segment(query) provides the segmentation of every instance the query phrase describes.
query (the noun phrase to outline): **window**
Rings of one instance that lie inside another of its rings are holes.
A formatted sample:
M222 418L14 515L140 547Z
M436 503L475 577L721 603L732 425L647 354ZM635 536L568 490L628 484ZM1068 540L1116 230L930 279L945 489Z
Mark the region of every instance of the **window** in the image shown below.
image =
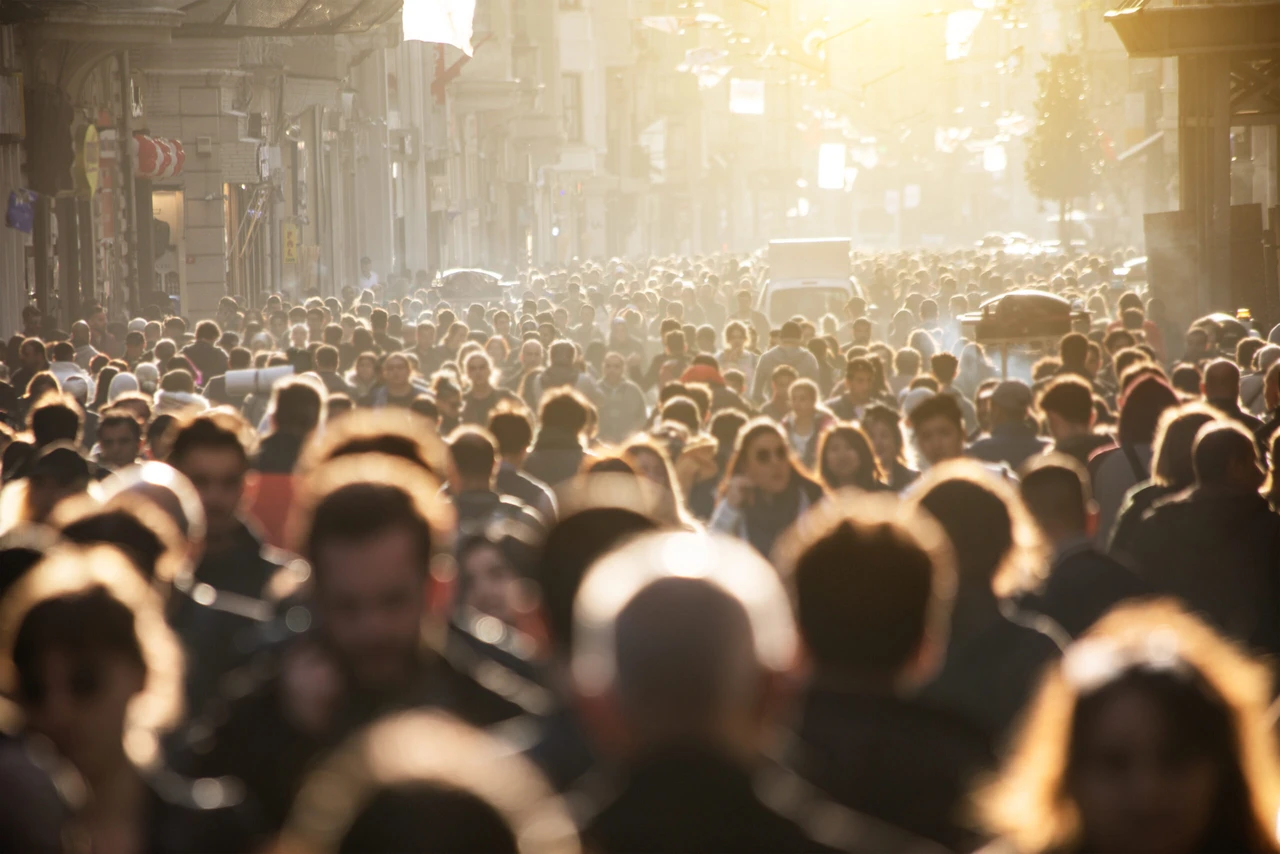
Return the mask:
M562 82L563 127L569 142L583 142L583 120L582 83L580 74L563 74Z

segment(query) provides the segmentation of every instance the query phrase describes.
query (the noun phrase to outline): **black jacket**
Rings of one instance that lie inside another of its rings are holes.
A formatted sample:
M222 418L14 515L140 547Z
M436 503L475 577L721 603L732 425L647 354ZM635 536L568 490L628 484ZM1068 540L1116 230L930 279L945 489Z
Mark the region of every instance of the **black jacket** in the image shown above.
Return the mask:
M1082 539L1078 546L1068 549L1055 558L1049 576L1041 590L1019 603L1021 607L1047 616L1073 638L1079 637L1109 610L1125 600L1142 597L1151 593L1151 587L1124 565L1095 549L1089 541Z
M1131 550L1136 570L1159 592L1175 596L1227 635L1262 652L1280 653L1280 519L1257 494L1200 487L1172 496L1156 504L1134 534Z
M475 726L486 727L510 718L520 711L516 706L481 687L474 680L434 653L424 653L417 677L396 696L375 700L348 691L343 693L344 706L336 716L339 723L322 736L299 730L284 714L279 655L270 655L228 682L239 690L228 695L216 719L209 719L191 731L200 734L174 760L183 773L200 776L231 776L243 782L269 833L282 827L296 794L312 764L356 730L389 713L410 708L440 708Z
M806 694L796 735L786 754L790 764L801 775L839 803L929 839L955 851L972 850L982 841L965 820L970 791L980 775L995 768L996 759L987 735L964 718L915 699L830 687L813 687Z
M190 360L201 374L200 381L206 384L214 377L225 374L228 367L228 356L222 349L215 344L208 341L199 340L182 349L182 354Z
M575 476L579 472L586 454L578 437L553 428L544 427L539 433L532 450L523 465L526 472L554 489Z
M920 848L918 838L842 809L792 775L772 770L754 772L706 749L694 748L650 758L631 767L616 797L587 823L583 832L584 848L608 854L678 852L732 852L768 854L841 850L887 852ZM826 832L822 840L815 839L807 829L820 825Z

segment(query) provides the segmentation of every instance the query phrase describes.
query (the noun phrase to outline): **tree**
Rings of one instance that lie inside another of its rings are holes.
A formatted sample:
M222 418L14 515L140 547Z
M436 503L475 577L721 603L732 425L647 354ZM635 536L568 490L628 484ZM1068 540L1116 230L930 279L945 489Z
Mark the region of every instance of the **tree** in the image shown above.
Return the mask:
M1028 139L1028 154L1025 164L1025 177L1032 194L1044 201L1057 201L1059 209L1059 237L1065 248L1070 238L1069 222L1076 200L1089 197L1101 176L1103 162L1099 131L1088 111L1087 84L1080 57L1070 52L1049 56L1047 68L1038 73L1039 93L1035 102L1037 122Z

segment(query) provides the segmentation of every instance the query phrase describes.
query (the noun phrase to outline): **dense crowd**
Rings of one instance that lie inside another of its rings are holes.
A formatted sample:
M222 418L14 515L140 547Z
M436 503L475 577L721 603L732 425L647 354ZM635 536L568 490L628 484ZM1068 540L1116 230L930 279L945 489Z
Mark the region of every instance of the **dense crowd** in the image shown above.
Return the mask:
M0 850L31 852L932 851L1279 852L1280 764L1272 711L1280 616L1280 330L1256 330L1247 316L1209 315L1180 328L1145 282L1114 280L1126 252L1045 256L969 251L854 254L854 295L828 299L820 316L765 317L759 296L770 276L760 258L658 258L528 272L491 294L455 292L423 276L382 281L369 269L338 297L271 295L261 307L224 297L214 317L193 324L154 304L118 321L96 305L65 331L30 305L8 349L0 399ZM1077 308L1074 332L993 358L960 317L1015 289L1048 290Z

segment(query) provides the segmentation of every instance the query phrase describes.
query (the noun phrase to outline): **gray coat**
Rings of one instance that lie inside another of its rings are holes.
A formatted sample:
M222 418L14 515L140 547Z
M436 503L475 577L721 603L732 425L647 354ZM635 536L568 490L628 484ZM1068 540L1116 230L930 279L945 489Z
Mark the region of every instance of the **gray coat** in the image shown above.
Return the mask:
M807 349L799 345L780 344L761 355L756 367L755 378L752 389L752 399L758 402L766 398L774 370L783 365L794 367L800 377L817 382L819 378L819 367L816 357Z

